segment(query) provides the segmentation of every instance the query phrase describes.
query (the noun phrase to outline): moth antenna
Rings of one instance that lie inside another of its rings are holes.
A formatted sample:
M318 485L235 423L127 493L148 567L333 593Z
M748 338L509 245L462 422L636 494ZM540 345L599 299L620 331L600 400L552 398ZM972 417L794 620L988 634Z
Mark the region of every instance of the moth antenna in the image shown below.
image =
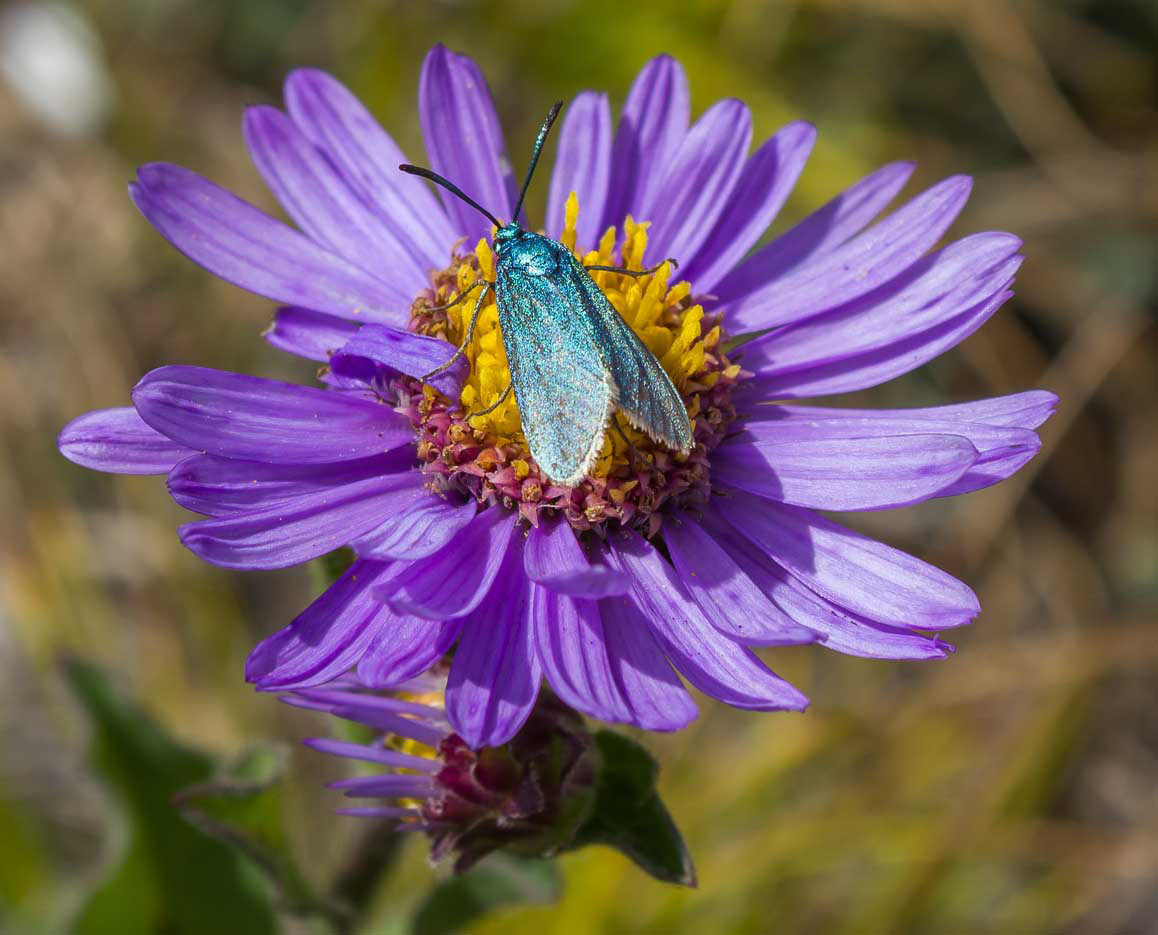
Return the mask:
M547 137L563 105L563 101L559 100L553 105L546 117L540 129L533 147L531 158L527 173L517 201L513 209L512 218L516 223Z
M463 201L474 208L491 221L493 225L499 228L504 226L495 216L476 201L447 179L429 169L409 164L402 164L398 167L402 172L426 178L444 188Z

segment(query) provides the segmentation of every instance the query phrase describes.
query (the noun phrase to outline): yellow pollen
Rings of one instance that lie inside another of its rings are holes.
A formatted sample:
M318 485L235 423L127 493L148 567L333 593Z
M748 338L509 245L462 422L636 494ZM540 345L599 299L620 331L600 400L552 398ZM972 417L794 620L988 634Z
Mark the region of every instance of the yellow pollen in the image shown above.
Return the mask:
M702 334L703 307L690 304L691 284L683 280L671 284L672 266L665 262L655 274L640 278L596 270L592 275L608 300L659 361L684 395L690 386L710 387L718 378L718 372L705 370L706 355L719 342L719 327ZM473 338L464 351L471 369L461 393L461 405L470 412L495 407L492 411L469 418L470 425L486 446L499 450L511 444L526 452L518 408L513 393L498 402L510 384L510 372L501 336L494 291L490 290L481 308ZM564 230L559 238L584 265L622 266L634 270L642 269L650 224L626 217L621 238L612 226L601 237L597 248L583 253L577 246L578 199L573 192L566 202ZM464 292L480 279L495 282L495 256L485 237L475 246L474 262L462 262L457 271L457 291ZM591 473L601 479L629 460L629 451L618 433L608 430L600 456ZM447 310L444 338L457 345L462 341L477 301L474 295ZM652 440L619 420L632 444L641 453L655 447ZM519 481L529 474L529 464L521 457L510 462ZM454 298L439 287L434 300L441 303Z

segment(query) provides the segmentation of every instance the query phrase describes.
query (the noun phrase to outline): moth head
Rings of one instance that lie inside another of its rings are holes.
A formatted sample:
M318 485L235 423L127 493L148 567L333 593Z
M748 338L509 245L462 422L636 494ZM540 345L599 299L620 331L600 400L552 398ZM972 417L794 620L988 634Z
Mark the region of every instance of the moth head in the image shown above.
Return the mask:
M498 228L494 236L494 244L496 252L501 253L507 245L512 243L518 240L524 236L525 232L518 224L512 222Z

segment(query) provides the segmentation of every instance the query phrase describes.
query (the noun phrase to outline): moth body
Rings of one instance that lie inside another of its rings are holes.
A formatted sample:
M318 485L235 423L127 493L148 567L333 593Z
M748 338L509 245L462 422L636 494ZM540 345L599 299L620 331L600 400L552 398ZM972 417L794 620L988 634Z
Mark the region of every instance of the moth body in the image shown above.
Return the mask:
M524 432L532 455L551 481L570 486L587 475L601 449L610 418L618 408L630 423L657 442L686 454L692 446L691 426L682 399L661 365L608 301L585 268L562 243L511 224L500 229L496 236L496 298L501 331Z
M532 456L551 482L568 487L585 478L600 453L609 421L617 410L655 442L687 454L693 443L691 423L681 396L662 366L617 312L584 267L562 243L512 223L505 224L450 181L428 169L404 164L400 170L432 180L483 214L495 224L495 281L481 288L494 288L501 331L523 430ZM561 101L550 110L535 142L527 175L511 216L517 219L547 135L561 107ZM483 299L479 298L457 358L470 340ZM644 275L645 271L612 270L633 276Z

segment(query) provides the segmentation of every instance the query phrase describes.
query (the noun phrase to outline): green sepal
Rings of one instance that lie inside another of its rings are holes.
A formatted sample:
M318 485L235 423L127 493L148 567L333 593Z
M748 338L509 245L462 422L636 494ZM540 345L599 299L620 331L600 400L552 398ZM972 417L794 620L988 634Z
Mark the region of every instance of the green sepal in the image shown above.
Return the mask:
M659 796L656 787L658 764L645 748L630 738L608 730L600 730L593 736L600 759L595 786L595 799L591 814L572 842L573 848L600 843L617 849L652 876L661 881L692 887L696 886L696 875L692 860L681 834Z

